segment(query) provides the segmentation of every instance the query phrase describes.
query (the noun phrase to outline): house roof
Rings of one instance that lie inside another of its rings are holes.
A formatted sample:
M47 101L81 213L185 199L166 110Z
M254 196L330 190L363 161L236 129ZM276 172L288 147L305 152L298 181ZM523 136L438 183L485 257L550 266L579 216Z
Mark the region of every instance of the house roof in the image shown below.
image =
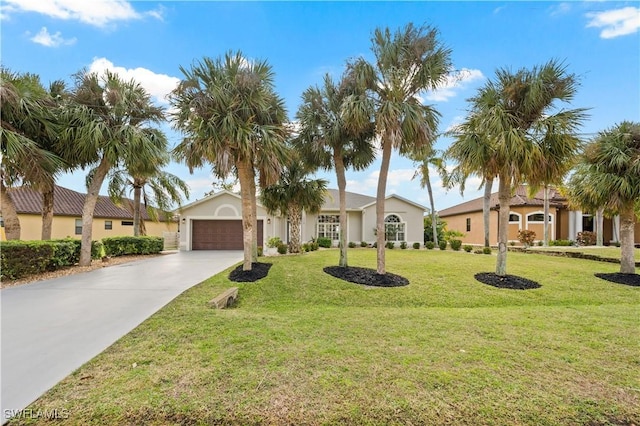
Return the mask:
M346 210L360 210L364 206L370 204L372 201L375 202L375 197L373 197L361 194L345 191ZM336 189L327 189L327 193L325 196L325 202L322 210L340 210L339 197L339 191Z
M510 201L510 207L523 206L538 206L542 207L544 204L544 196L543 189L539 190L533 197L528 197L528 187L525 185L519 185ZM456 205L438 212L438 215L443 218L448 216L479 211L483 210L483 196L475 199ZM556 189L551 188L549 196L550 206L559 207L563 205L566 198L559 193ZM491 193L490 206L491 209L497 209L499 205L498 193Z
M78 192L56 185L54 189L54 205L53 212L54 216L74 216L81 217L86 194ZM42 194L38 191L32 188L26 187L19 187L17 188L10 188L8 192L15 205L18 214L41 214L42 210ZM132 219L133 215L126 208L116 206L108 196L99 196L94 212L94 217L101 218ZM141 208L141 215L144 220L150 220L145 208ZM134 201L125 199L123 202L132 202Z

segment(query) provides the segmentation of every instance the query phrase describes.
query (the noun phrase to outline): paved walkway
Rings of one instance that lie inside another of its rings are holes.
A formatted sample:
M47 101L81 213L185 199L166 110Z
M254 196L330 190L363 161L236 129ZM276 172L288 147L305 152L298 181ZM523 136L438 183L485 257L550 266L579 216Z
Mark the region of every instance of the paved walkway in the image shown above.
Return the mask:
M192 251L165 255L146 260L123 264L74 275L0 290L1 320L1 385L0 404L3 424L13 411L24 408L61 380L112 344L188 288L242 260L242 251Z

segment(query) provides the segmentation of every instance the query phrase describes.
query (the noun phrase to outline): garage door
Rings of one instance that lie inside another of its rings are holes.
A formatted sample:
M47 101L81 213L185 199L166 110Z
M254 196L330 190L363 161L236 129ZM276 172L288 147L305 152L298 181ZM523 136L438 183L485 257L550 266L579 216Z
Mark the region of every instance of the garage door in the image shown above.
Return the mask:
M243 250L242 220L194 220L192 223L192 250ZM258 220L258 245L261 246L263 241L263 220Z

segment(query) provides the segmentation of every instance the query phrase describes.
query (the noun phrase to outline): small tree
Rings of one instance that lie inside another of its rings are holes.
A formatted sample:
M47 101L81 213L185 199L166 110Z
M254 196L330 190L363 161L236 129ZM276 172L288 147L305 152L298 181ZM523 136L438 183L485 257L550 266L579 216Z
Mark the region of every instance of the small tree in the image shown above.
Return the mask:
M520 243L521 243L527 248L534 245L536 234L534 231L530 230L519 230L518 235L518 239Z

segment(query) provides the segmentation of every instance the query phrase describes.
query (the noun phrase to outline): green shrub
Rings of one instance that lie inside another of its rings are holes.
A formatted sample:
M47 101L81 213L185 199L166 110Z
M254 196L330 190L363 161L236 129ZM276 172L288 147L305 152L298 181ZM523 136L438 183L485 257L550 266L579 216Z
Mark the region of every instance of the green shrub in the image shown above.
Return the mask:
M360 246L364 248L368 247L368 243L365 241L361 241L360 244Z
M348 245L349 248L354 248L356 247L356 243L354 242L349 242Z
M573 244L574 243L570 240L553 240L549 242L550 246L572 246Z
M447 241L445 240L440 240L438 244L440 250L446 250L447 245Z
M304 243L301 245L302 251L307 252L308 252L312 249L310 249L310 244L308 243Z
M268 239L267 243L267 247L272 248L277 248L282 242L281 238L276 236L277 237L272 237Z
M413 245L413 249L420 249L420 243L418 242L414 242Z
M286 244L282 243L277 246L277 250L279 254L283 255L287 253L288 246Z
M257 253L258 257L262 257L263 255L263 246L258 246L257 249Z
M515 247L516 243L515 241L511 241L510 240L509 245L513 247L514 245Z
M407 242L403 242L405 241L401 242L400 247L402 249L407 249Z
M462 245L462 241L457 239L451 239L449 243L451 247L454 251L458 251L460 250Z
M102 240L106 255L110 256L133 255L142 255L159 253L164 247L164 242L161 237L145 236L140 236L136 237L130 236L123 236L121 237L109 237Z
M578 245L582 246L595 245L597 240L596 238L596 234L594 232L586 231L582 231L584 232L579 232L576 237L576 241Z
M490 247L485 247L482 249L482 253L485 254L489 255L492 254L492 251Z
M332 245L332 241L330 238L326 237L319 237L316 241L320 248L321 247L326 248L330 248Z
M477 254L483 254L484 252L484 250L482 249L478 249L474 250L474 253Z
M372 244L372 248L377 248L377 242L375 242Z
M435 243L432 241L429 241L425 242L425 247L430 250L431 250L435 248Z
M463 247L464 251L468 253L472 251L472 246L470 245L464 245Z
M386 242L385 247L388 249L394 249L395 245L395 243L391 241L387 241L389 242Z
M312 241L308 243L310 251L317 251L319 248L319 246L317 242L312 240Z
M538 241L537 245L540 246L540 247L544 245L544 242L542 241Z

